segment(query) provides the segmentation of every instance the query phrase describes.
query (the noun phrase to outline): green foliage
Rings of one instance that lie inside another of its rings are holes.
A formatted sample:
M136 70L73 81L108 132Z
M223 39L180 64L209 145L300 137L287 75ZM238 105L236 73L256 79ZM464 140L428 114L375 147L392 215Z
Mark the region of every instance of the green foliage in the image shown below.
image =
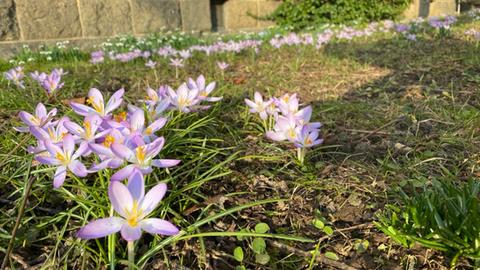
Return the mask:
M372 21L376 21L386 19L393 19L401 14L403 10L407 7L411 0L285 0L272 15L271 13L270 18L282 25L293 26L294 28L299 29L314 25L326 23L344 23L352 21L361 21L365 22Z
M391 205L379 217L379 221L375 223L377 227L394 240L406 247L412 247L413 244L418 243L426 247L446 252L453 256L452 265L455 265L460 255L477 261L480 257L480 218L479 197L480 183L475 181L462 184L455 184L450 181L434 182L433 187L425 187L423 192L416 192L413 197L409 197L402 191L402 196L405 206L401 208Z

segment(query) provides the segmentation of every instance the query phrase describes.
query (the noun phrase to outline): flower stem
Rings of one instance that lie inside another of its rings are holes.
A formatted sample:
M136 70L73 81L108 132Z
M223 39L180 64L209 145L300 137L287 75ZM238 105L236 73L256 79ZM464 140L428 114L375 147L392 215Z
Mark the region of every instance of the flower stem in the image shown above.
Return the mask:
M134 242L132 241L128 241L127 247L128 255L128 269L131 270L135 269L135 264L134 259L135 255L134 250Z
M31 176L28 181L26 186L24 196L21 204L19 210L14 227L12 231L11 238L10 240L1 266L0 269L5 269L6 266L9 260L9 258L13 248L16 236L17 231L19 227L21 219L23 216L26 206L27 200L29 196L32 186L36 178L33 176Z
M306 149L304 148L297 148L297 157L301 165L302 164L303 166L304 162L304 161L306 153Z
M111 270L115 270L115 234L112 234L108 236L108 253L109 265ZM110 217L112 217L114 213L113 205L110 209Z

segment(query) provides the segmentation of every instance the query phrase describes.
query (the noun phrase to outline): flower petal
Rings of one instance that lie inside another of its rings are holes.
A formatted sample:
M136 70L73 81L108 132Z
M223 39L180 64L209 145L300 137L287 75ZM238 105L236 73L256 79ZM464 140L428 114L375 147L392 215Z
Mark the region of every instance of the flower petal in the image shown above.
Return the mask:
M90 114L91 113L96 113L96 111L92 108L88 106L74 102L71 102L70 105L75 113L80 114L78 115L86 116Z
M166 168L170 167L175 166L181 162L181 160L171 159L154 159L156 160L152 160L152 166L153 166L161 168Z
M127 165L127 166L121 169L115 173L111 176L111 181L120 181L129 177L133 174L135 170L135 166L133 165Z
M109 186L108 195L113 208L117 213L126 218L127 213L124 211L132 209L133 203L133 199L129 191L126 186L121 183L116 181L112 181Z
M105 218L92 221L80 229L77 233L77 237L85 240L90 239L100 238L120 231L125 221L119 217L108 217L110 218Z
M79 177L85 177L88 173L86 168L85 165L78 160L72 160L68 166L68 169L74 174Z
M119 157L128 160L133 158L135 153L126 146L122 144L114 142L111 146L111 149L114 154Z
M124 224L121 229L121 232L122 238L126 240L127 241L133 241L138 240L141 236L142 233L141 228L140 226L132 227L127 224Z
M66 167L62 166L59 166L56 171L54 176L53 187L56 189L62 186L62 185L65 180L66 176L66 171L67 173Z
M127 187L134 200L139 201L144 198L145 192L145 184L143 175L140 171L136 171L129 177Z
M143 219L139 224L142 229L151 234L172 235L176 235L179 231L179 229L174 225L170 222L162 219L154 218Z
M149 191L145 196L140 205L140 207L143 211L143 214L146 216L154 210L157 206L164 196L167 190L167 186L165 183L161 183L149 190Z

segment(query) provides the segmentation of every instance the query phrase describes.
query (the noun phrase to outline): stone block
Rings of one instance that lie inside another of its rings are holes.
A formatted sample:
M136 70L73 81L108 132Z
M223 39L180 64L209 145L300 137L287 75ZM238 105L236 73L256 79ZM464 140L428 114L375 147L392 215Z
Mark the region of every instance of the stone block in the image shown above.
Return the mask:
M0 41L15 40L19 39L18 25L17 24L15 6L13 0L0 0Z
M453 15L456 14L456 1L454 0L437 0L430 3L430 12L429 16Z
M212 29L212 22L210 6L210 0L180 0L180 10L182 22L182 29L185 31L208 31Z
M83 29L84 36L112 36L120 34L129 34L133 33L133 29L130 6L127 0L80 0L79 4L80 8L80 13Z
M160 31L164 29L181 29L181 20L179 4L176 0L131 0L133 24L133 29L135 34L145 34Z
M258 0L228 0L223 6L223 17L224 28L228 30L236 29L240 29L257 28L257 19L253 17L258 15Z
M24 40L57 38L80 37L82 34L80 19L76 0L20 0L16 0L17 19L19 23L22 36Z

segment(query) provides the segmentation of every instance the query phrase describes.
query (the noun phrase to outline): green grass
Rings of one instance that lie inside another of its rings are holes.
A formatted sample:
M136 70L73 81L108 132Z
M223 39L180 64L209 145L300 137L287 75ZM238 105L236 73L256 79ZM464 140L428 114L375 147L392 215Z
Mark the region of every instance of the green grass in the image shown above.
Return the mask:
M452 178L457 185L480 175L479 162L480 90L478 44L463 34L469 28L480 29L480 23L461 21L446 38L426 33L413 43L389 34L330 44L321 49L285 47L279 50L264 45L256 58L251 52L210 56L194 55L180 71L180 79L174 79L175 71L160 57L155 72L145 67L142 59L127 63L111 62L95 66L88 63L88 54L81 52L58 53L51 61L42 58L25 64L26 71L47 71L60 66L69 73L56 101L46 105L59 108L61 115L75 116L62 100L85 96L91 86L109 94L121 87L125 88L127 102L136 103L144 96L145 87L166 84L176 87L188 78L204 74L208 81L217 80L216 94L225 98L206 112L184 115L172 115L171 120L161 131L167 143L160 156L182 159L181 165L169 170L155 170L147 179L148 188L159 182L167 183L170 191L152 216L167 218L182 228L182 234L173 238L145 235L136 245L138 264L146 268L180 267L227 269L241 264L233 258L234 247L241 246L245 252L242 264L248 268L263 267L256 263L251 244L254 238L270 239L291 248L284 250L266 240L269 258L268 269L298 269L309 265L326 266L311 258L305 258L298 251L308 252L318 250L322 259L327 251L336 253L340 262L364 269L389 269L400 264L411 264L414 255L415 267L428 267L433 260L448 267L452 259L418 246L409 249L395 243L370 225L386 204L403 206L397 195L398 187L412 186L430 189L434 181ZM27 181L32 175L35 180L15 243L13 265L19 268L23 263L44 268L96 268L126 265L126 243L117 236L98 240L82 241L75 237L76 231L89 220L111 215L106 191L110 171L90 175L84 179L69 178L59 191L52 188L52 170L32 163L32 156L26 154L26 146L34 140L11 129L20 123L16 116L20 110L32 111L38 102L46 102L46 97L37 85L27 82L27 90L20 90L2 80L0 84L0 214L0 253L6 249ZM298 92L302 100L314 106L314 120L322 122L325 143L309 152L304 167L295 162L295 152L286 145L273 143L262 135L261 126L244 106L243 99L252 96L254 91L275 95ZM313 220L320 218L335 229L331 236L312 225ZM258 222L266 222L271 230L266 234L255 233L253 229ZM216 60L227 61L231 66L223 77L216 67ZM355 242L369 241L366 251L357 250ZM459 265L467 267L473 265L472 259L460 258ZM16 59L25 61L34 54L25 53ZM7 70L12 65L1 62L1 71ZM195 40L187 39L183 47Z

